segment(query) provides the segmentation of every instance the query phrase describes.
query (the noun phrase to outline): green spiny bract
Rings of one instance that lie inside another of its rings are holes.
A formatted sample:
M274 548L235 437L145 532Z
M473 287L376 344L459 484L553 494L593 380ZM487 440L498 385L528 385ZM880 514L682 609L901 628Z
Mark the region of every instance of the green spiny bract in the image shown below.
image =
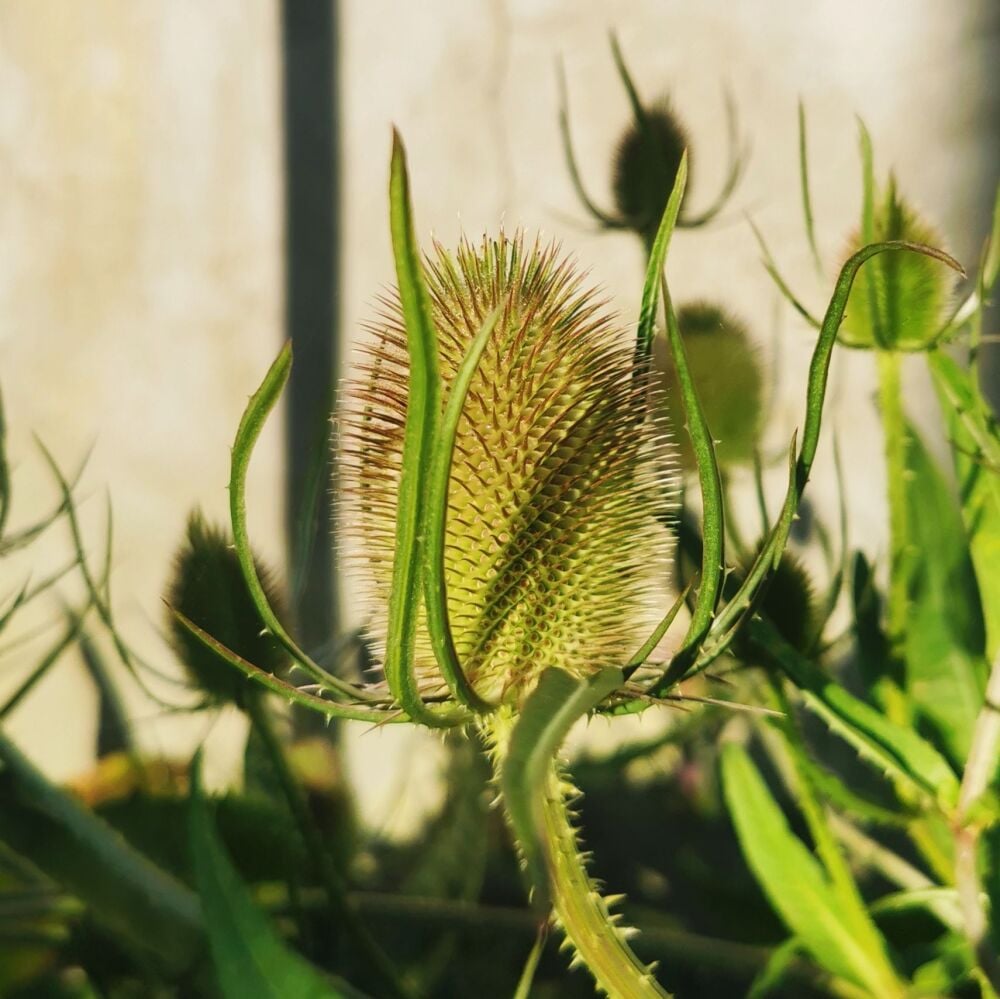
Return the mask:
M693 303L680 308L677 317L692 376L696 384L708 424L717 443L716 453L720 464L731 465L750 461L758 444L762 415L762 379L756 350L743 323L719 308L709 303ZM663 382L666 418L672 427L682 426L684 416L676 370L663 342L658 340L654 357ZM697 463L687 434L679 434L679 457L685 471L696 471Z
M260 618L247 589L230 536L223 531L206 524L200 512L195 510L189 517L185 538L177 552L166 598L169 607L183 615L240 656L269 672L279 673L287 666L287 656L276 640L263 632ZM208 648L183 625L173 613L169 613L167 622L174 649L195 685L216 703L233 703L242 708L251 696L259 696L260 690ZM258 563L257 570L272 607L280 608L282 602L268 573Z
M933 348L938 337L954 284L953 275L936 260L918 253L883 253L867 262L859 273L849 299L844 322L838 334L841 343L850 347L905 351L918 351ZM902 240L934 246L942 245L938 234L919 217L898 193L894 177L890 175L881 203L875 204L872 241ZM848 256L857 251L864 241L858 232L851 239Z
M662 102L645 110L642 122L633 122L621 136L616 150L613 167L613 192L615 205L624 225L638 233L649 246L654 238L673 187L683 154L688 145L686 134L667 101Z
M655 519L672 505L669 444L644 416L650 403L650 381L635 370L634 346L556 248L501 235L474 247L464 241L454 256L438 245L425 266L438 346L438 362L445 396L472 338L493 309L502 309L469 389L456 440L450 476L445 541L445 573L450 621L457 653L468 678L481 697L517 703L530 691L542 670L553 665L579 676L608 664L624 662L650 631L669 565L670 541ZM347 530L359 542L360 564L371 594L373 637L383 644L394 552L395 516L408 388L406 333L397 300L389 296L369 331L374 337L351 384L342 425L342 475L349 508ZM420 627L414 657L424 692L444 691L425 628Z

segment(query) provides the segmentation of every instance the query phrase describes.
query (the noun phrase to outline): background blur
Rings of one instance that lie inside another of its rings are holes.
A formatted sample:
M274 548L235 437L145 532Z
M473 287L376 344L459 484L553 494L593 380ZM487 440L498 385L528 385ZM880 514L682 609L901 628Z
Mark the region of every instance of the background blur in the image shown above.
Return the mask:
M37 433L68 470L92 450L78 493L89 547L101 551L105 493L111 494L115 527L114 595L119 626L144 656L167 665L160 596L189 509L199 504L210 517L225 521L229 448L242 408L291 328L297 339L299 409L290 424L268 426L251 471L251 535L266 561L287 567L286 494L300 496L306 458L326 410L325 373L344 360L375 295L393 279L385 208L390 122L399 126L408 147L419 234L453 244L459 235L520 226L562 239L631 324L637 313L643 254L634 236L596 233L573 196L559 141L556 59L564 60L575 143L585 180L595 198L607 204L612 149L630 111L609 53L607 30L613 27L644 97L669 94L691 134L694 209L714 198L726 171L724 91L730 87L751 149L746 175L722 216L709 228L677 235L668 268L677 301L709 295L745 318L780 377L767 444L780 448L796 424L812 336L790 309L780 306L743 213L760 225L792 286L818 310L829 295L811 271L798 192L796 105L801 97L808 113L813 195L820 246L833 271L858 217L860 186L855 115L863 116L874 139L878 174L894 165L904 194L938 227L949 250L972 266L987 230L1000 158L1000 4L995 0L775 0L771 2L552 0L347 0L337 5L269 0L0 0L0 373L16 487L12 527L32 521L55 501L56 491L32 440ZM853 538L875 556L884 552L881 459L868 357L837 352L830 415L840 432L850 478ZM92 689L70 654L9 721L11 734L53 775L66 779L88 767L96 722ZM434 743L411 732L368 734L348 726L346 745L370 810L404 825L434 767ZM223 781L239 749L240 721L181 718L137 697L138 732L148 747L185 753L207 736L212 779ZM347 583L332 586L322 553L311 561L299 552L306 581L299 631L320 633L333 606L348 626L364 620ZM18 619L40 635L0 655L0 692L14 688L59 623L55 599ZM810 492L813 503L832 520L836 510L828 436ZM60 525L30 555L37 576L67 560L69 541ZM19 585L29 563L8 560L0 594ZM914 383L910 404L916 419L934 400ZM296 446L285 468L285 436Z

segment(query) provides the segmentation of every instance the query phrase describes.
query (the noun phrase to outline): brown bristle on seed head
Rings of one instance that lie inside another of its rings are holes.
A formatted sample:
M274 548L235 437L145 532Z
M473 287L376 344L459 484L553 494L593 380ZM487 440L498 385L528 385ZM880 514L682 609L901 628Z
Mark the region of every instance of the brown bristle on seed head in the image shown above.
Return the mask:
M674 505L674 482L669 441L643 417L652 400L649 378L635 368L634 341L620 328L554 244L526 246L523 237L500 235L474 246L464 241L454 256L438 245L424 264L438 342L438 358L444 399L468 346L487 316L499 306L501 314L474 375L458 427L450 475L445 540L445 571L449 615L457 652L469 680L482 697L520 700L544 669L555 666L580 676L605 665L622 664L643 640L661 613L671 551L670 535L657 520ZM346 501L345 532L358 548L357 564L371 595L371 633L383 652L392 569L409 368L405 327L397 299L389 296L369 331L373 338L348 385L340 435L340 474ZM418 677L429 692L438 676L427 632L421 625L415 652Z

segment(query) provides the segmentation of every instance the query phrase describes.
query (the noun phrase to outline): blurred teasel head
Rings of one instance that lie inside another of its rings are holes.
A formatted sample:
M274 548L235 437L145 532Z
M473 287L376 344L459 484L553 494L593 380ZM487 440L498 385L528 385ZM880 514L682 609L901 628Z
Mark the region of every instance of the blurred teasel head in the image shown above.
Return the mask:
M175 555L173 569L166 593L168 608L167 623L172 644L193 685L215 704L231 703L241 708L247 707L248 698L261 696L261 689L222 660L186 627L177 616L178 612L237 654L271 673L281 673L288 664L288 656L273 636L262 631L260 617L248 590L230 534L207 523L197 509L189 517L184 538ZM283 602L270 573L257 562L257 571L270 606L281 609Z
M662 100L634 119L619 138L614 157L612 187L615 206L623 226L636 232L643 240L647 248L651 246L675 183L681 160L688 145L686 132L667 100Z
M424 263L445 400L472 340L492 313L497 317L467 389L451 456L444 535L444 573L451 630L464 674L480 698L519 705L545 669L556 666L578 677L626 660L657 620L671 556L670 534L657 521L673 506L674 482L668 436L645 416L651 405L660 405L645 367L635 361L634 343L557 248L502 234L474 246L464 241L454 255L438 245ZM357 563L369 590L372 637L384 653L409 381L407 334L397 295L384 297L360 364L349 383L340 432L341 474L346 497L345 532L358 548ZM414 664L423 693L445 692L423 619L418 627Z
M940 337L956 280L955 274L934 258L919 253L884 253L868 261L860 271L850 295L844 321L837 336L848 347L900 351L918 351L932 349ZM850 240L847 257L857 251L864 243L899 240L932 246L941 246L941 238L899 194L894 176L890 175L882 196L875 199L871 217L872 233L856 232Z
M684 344L688 367L697 386L706 418L716 440L716 455L722 466L750 463L759 442L764 412L764 387L758 351L744 323L730 312L711 303L694 302L678 308L677 321ZM673 357L660 338L654 345L654 365L662 382L665 417L669 426L681 427L684 415L677 372ZM685 472L695 472L698 464L687 434L678 432L678 451L681 464Z
M612 34L610 40L613 59L632 111L631 121L621 133L614 150L611 161L613 210L603 210L587 192L573 146L570 130L568 89L561 64L559 68L560 106L559 120L565 158L577 197L590 216L604 229L629 230L638 235L649 253L678 175L682 158L686 150L691 159L687 131L669 99L664 97L653 103L644 102L628 68L617 38ZM746 158L746 150L739 136L733 99L726 94L728 145L726 176L721 189L708 207L695 214L688 212L683 202L676 224L678 228L696 228L711 222L727 204L741 176Z

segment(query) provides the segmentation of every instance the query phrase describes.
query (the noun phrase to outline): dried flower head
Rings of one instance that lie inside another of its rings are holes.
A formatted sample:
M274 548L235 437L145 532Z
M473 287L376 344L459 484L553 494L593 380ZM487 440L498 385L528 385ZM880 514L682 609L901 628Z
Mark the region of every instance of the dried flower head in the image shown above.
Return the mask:
M445 540L445 571L449 615L457 653L472 687L484 698L519 702L545 668L555 666L577 675L626 660L650 630L669 568L670 536L656 521L673 503L668 442L644 417L651 393L648 378L636 370L633 345L554 245L525 245L522 237L501 235L476 247L464 242L454 256L438 245L425 267L437 336L440 372L445 396L473 337L493 310L501 310L469 389L458 428L450 475ZM341 434L342 474L348 504L346 531L360 543L360 568L370 588L373 636L383 647L394 553L395 519L408 389L408 359L404 323L397 299L389 296L369 330L373 338L349 387ZM421 626L415 655L417 672L426 690L440 683L427 631Z
M688 140L685 132L668 101L664 100L645 110L642 121L631 123L619 140L613 163L613 193L616 208L624 224L640 234L648 244L654 237L673 187Z

